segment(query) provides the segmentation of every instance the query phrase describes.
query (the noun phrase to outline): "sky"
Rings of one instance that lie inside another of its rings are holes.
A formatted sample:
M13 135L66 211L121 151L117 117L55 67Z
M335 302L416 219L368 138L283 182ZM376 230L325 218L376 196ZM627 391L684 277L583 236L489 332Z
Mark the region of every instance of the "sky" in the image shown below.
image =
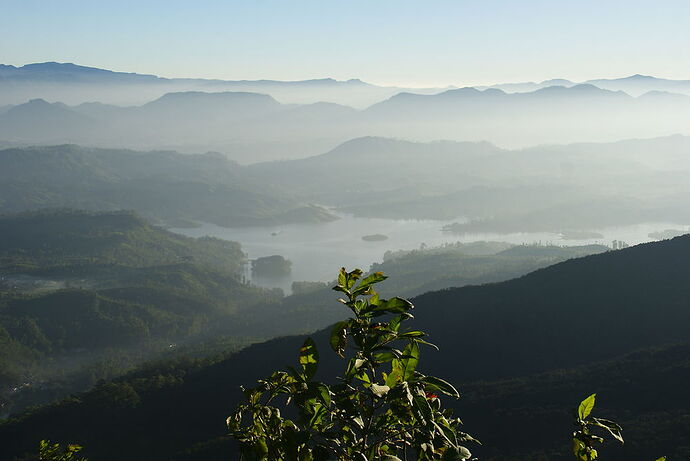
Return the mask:
M186 0L118 0L0 0L0 63L15 65L49 61L66 62L121 71L153 74L166 77L297 80L330 77L342 80L357 78L376 84L407 86L458 86L566 78L576 81L641 74L678 79L690 79L690 2L671 0L637 1L578 0L471 1L457 0L359 0L343 1L321 0Z

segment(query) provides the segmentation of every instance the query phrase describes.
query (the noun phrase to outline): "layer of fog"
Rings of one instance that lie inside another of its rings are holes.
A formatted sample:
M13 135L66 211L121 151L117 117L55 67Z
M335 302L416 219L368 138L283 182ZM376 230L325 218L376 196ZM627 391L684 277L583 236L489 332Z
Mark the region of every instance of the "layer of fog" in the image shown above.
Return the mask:
M188 153L218 151L243 164L280 159L303 158L323 153L348 140L364 136L378 136L420 141L446 140L465 141L487 141L504 148L522 148L535 145L581 142L602 142L690 133L690 97L681 93L690 91L690 83L637 76L625 79L597 80L585 85L557 79L540 83L500 85L482 90L467 88L445 90L378 87L357 80L340 82L328 79L299 82L233 82L192 79L162 79L152 76L111 73L107 71L63 68L58 64L38 72L42 78L30 78L15 68L15 76L0 78L0 140L11 145L72 143L93 146L141 149L169 149ZM131 95L130 105L110 105L120 93Z

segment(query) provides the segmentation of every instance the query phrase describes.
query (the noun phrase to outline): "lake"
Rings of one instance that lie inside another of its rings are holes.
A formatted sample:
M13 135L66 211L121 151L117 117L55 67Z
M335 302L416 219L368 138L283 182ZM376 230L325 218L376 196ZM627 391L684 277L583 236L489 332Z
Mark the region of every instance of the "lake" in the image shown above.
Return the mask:
M605 237L599 238L562 240L557 233L514 233L506 234L484 233L457 235L441 231L444 225L459 221L413 220L394 220L374 218L362 218L338 213L340 219L329 223L284 225L271 227L226 228L206 223L196 228L170 229L175 232L192 237L198 237L206 235L239 242L250 259L278 254L292 260L292 272L290 276L274 279L252 277L249 270L246 275L257 285L268 287L279 287L289 294L292 281L334 281L339 267L368 269L372 263L382 261L386 250L409 250L418 248L423 244L427 246L438 246L446 243L484 241L502 241L516 244L533 243L564 245L604 244L610 246L613 240L622 240L631 245L651 241L648 233L668 229L688 229L687 225L668 223L647 223L627 226L592 229ZM389 239L383 240L363 241L362 236L383 234Z

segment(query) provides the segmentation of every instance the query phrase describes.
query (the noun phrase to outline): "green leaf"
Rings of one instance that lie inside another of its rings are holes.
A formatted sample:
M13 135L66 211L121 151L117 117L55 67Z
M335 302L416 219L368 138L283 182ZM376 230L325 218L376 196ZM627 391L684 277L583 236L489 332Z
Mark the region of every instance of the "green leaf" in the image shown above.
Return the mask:
M663 457L658 458L656 461L666 461L666 456L661 456Z
M400 334L398 337L401 338L417 338L422 337L426 335L424 332L420 331L411 331Z
M397 332L399 329L401 323L404 319L404 315L400 315L395 317L389 322L389 329L392 331Z
M418 343L427 345L437 350L437 351L440 350L438 346L430 342L426 341L422 339L417 338L416 341Z
M345 378L349 380L356 376L358 374L359 370L366 362L366 360L353 358L349 360L347 368L345 374Z
M311 338L307 338L300 350L299 362L303 370L305 375L308 380L312 379L316 372L318 367L319 357L316 345Z
M445 450L441 459L443 461L463 461L471 458L471 452L465 447L460 446L456 448L454 447L450 447Z
M344 357L344 353L347 345L347 328L350 322L346 321L340 321L334 325L331 334L329 343L331 347L340 357Z
M391 372L385 381L385 384L392 387L400 380L406 381L413 376L419 361L419 347L416 342L410 342L403 351L401 357L392 361L392 365Z
M585 420L591 413L593 409L595 404L596 394L592 394L581 402L578 408L578 418L581 420Z
M362 371L356 375L357 378L363 382L365 387L369 387L372 383L371 379L368 374L364 371Z
M394 387L399 380L400 380L402 376L402 372L399 360L394 360L392 364L392 368L391 373L384 377L385 386L386 385L390 387Z
M437 390L447 395L458 398L460 397L460 395L456 388L445 380L436 377L430 376L426 376L421 380L425 383L431 388L427 390Z
M390 387L385 385L382 386L377 384L371 384L370 389L375 396L378 397L382 397L386 395L390 390Z
M432 419L432 410L430 406L428 401L424 395L413 395L413 407L419 412L417 417L426 424L430 420Z
M339 272L338 277L338 281L337 279L338 286L345 287L346 287L347 283L347 273L346 268L342 267Z
M387 278L382 272L375 272L362 280L355 290L352 291L353 295L366 294L370 287L374 284L381 282Z
M407 313L406 312L414 307L412 303L404 298L395 297L387 300L380 300L379 304L372 309L372 313L376 316L377 315L382 315L386 313L399 314Z
M323 417L327 412L326 408L322 404L318 403L314 407L314 412L309 422L309 426L313 428L317 426L323 421Z
M402 373L402 378L407 381L412 377L416 369L417 365L419 361L419 345L415 342L411 342L403 351L403 355L400 360Z
M314 388L318 396L321 401L326 407L330 407L331 403L331 399L330 392L328 386L322 383L316 383Z
M346 283L346 287L348 290L352 288L356 282L361 276L363 272L361 269L354 269L354 270L348 273L347 272L346 278L347 282Z

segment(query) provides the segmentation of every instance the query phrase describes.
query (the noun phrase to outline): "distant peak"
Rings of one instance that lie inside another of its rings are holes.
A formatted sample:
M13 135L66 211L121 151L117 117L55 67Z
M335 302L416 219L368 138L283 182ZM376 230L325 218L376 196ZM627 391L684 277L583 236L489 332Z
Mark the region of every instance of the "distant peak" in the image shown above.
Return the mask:
M169 92L148 104L151 104L160 101L168 101L172 100L176 101L181 100L202 100L206 101L211 100L246 99L267 100L275 101L275 99L269 95L260 93L233 91L214 92L192 91L182 91L180 92Z
M555 85L564 86L569 85L573 85L573 82L569 80L565 79L560 79L556 78L558 79L553 79L545 80L540 83L542 85L554 86Z
M455 95L470 94L477 94L483 92L473 87L463 87L456 89L448 90L441 94L451 94Z
M488 88L482 91L482 92L486 94L499 95L503 95L507 94L506 92L499 88Z
M62 63L51 61L50 62L36 63L27 64L21 67L21 69L31 70L35 69L44 70L83 70L105 72L112 72L107 70L96 68L77 65L73 63Z
M565 94L574 93L609 94L620 93L603 89L596 86L592 84L587 83L583 83L568 87L567 86L557 85L545 87L535 91L534 93L539 93L543 94L552 93L561 93Z
M656 77L645 75L640 74L636 74L625 78L626 79L631 79L640 80L644 79L646 80L653 79Z

